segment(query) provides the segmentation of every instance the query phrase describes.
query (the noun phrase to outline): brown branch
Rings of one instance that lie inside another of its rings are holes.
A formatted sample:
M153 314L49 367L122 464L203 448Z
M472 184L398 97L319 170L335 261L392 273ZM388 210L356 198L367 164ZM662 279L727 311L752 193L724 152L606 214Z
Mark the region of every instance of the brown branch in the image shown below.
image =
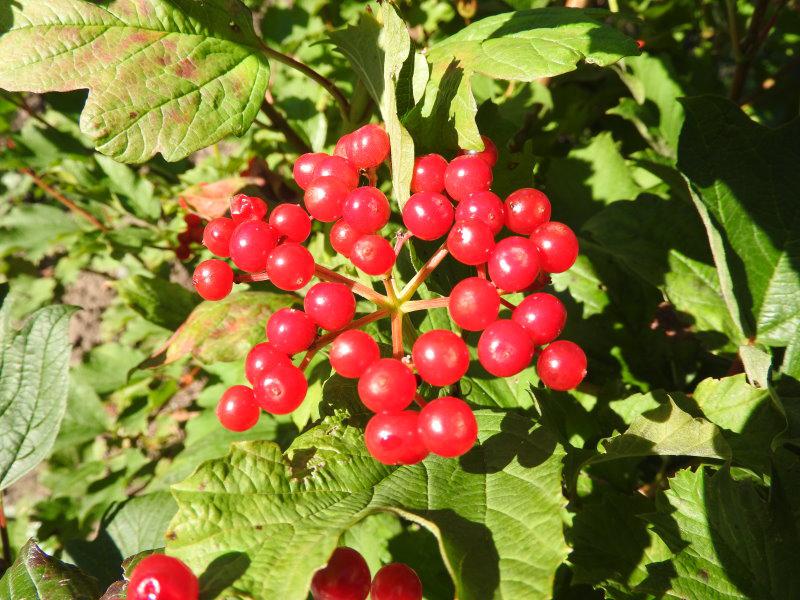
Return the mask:
M2 540L2 556L4 563L5 561L4 570L11 566L12 560L11 548L7 525L7 521L4 508L3 499L4 492L0 491L0 540Z
M732 27L731 32L733 51L737 61L736 67L731 85L730 99L735 102L740 103L745 84L756 55L767 38L776 21L776 16L785 4L785 0L779 0L776 7L775 12L766 26L761 28L770 0L758 0L749 24L747 33L741 42L734 36L735 28L735 11L731 0L728 0L729 12L729 27Z
M290 144L301 154L312 152L312 148L302 139L280 112L276 109L272 103L265 99L262 103L261 109L266 115L274 126L283 134L289 144Z
M59 192L47 184L29 168L22 168L20 171L31 178L36 185L49 196L60 203L71 211L79 215L89 222L98 229L106 233L109 229L101 223L96 217L84 209L78 206Z

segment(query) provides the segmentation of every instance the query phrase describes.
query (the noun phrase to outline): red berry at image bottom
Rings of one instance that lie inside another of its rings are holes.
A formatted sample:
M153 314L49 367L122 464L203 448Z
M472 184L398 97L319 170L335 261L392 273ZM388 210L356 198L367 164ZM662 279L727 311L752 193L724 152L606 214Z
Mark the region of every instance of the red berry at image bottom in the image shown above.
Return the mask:
M234 277L232 269L226 262L216 259L210 259L200 263L195 269L192 280L195 288L201 297L207 300L215 301L225 298L232 290Z
M576 344L565 340L559 340L548 345L541 353L537 361L537 372L543 384L555 390L562 391L571 390L578 386L586 375L587 361L584 351Z
M406 465L418 463L428 455L429 451L423 443L419 430L419 413L409 410L398 412L385 412L377 414L371 418L366 427L364 435L366 447L372 456L381 463L389 465Z
M261 412L256 400L252 389L243 385L237 385L228 388L221 398L216 410L216 414L221 424L228 430L238 432L249 430L257 423Z
M405 564L399 563L392 563L381 568L376 574L372 582L370 594L371 600L422 600L423 591L421 582L415 571Z
M142 559L135 567L128 583L126 600L196 600L199 596L199 586L198 579L186 565L179 559L161 554L153 554Z
M365 600L370 591L371 579L369 568L365 560L357 551L347 547L337 547L331 556L326 566L316 572L312 578L311 587L311 593L314 600Z
M471 409L464 401L450 396L446 396L429 401L420 413L419 424L420 436L427 449L437 455L450 458L460 456L469 451L474 445L477 439L478 429L477 422Z

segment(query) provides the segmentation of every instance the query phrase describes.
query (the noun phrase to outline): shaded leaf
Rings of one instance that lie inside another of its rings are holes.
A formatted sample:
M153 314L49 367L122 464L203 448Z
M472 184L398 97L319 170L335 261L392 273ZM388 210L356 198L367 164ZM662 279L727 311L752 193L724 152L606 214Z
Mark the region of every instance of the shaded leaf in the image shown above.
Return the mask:
M134 275L117 281L116 288L119 296L132 308L150 322L168 329L172 330L181 325L201 300L198 295L180 285L158 277L146 277L139 275Z
M264 179L256 177L232 177L209 183L201 183L190 186L181 192L179 196L191 209L206 220L211 220L225 215L230 208L230 198L240 190L249 185L264 185Z

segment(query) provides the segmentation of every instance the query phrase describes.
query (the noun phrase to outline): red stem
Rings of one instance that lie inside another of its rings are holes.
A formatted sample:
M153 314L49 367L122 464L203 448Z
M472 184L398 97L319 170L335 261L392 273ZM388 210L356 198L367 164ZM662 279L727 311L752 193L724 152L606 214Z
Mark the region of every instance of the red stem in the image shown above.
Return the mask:
M396 243L395 241L394 251L397 256L398 255L407 241L414 236L410 231L403 232L398 230L396 237Z
M435 308L448 307L450 298L448 296L443 298L438 298L425 300L409 301L403 304L401 308L405 313L407 313Z
M107 227L100 222L97 218L87 211L78 206L59 192L47 184L40 178L29 168L22 168L20 171L32 179L36 186L38 187L48 195L66 207L71 211L79 215L89 222L98 229L104 232L108 231Z
M326 346L330 343L343 332L348 330L361 328L363 326L372 322L388 317L390 313L388 309L381 309L370 314L361 317L352 321L345 327L336 331L331 332L320 337L309 348L300 364L300 368L303 369L308 365L315 354L322 348Z
M403 341L403 323L404 315L400 312L392 313L391 322L393 356L398 359L403 357L405 353Z
M399 298L401 302L405 302L409 300L420 286L425 282L430 275L446 257L448 253L447 247L444 243L420 269L417 273L406 285L399 294Z
M513 311L513 310L517 308L517 306L512 303L504 298L500 297L500 302L506 307Z
M420 394L415 394L414 402L421 408L423 408L427 405L427 401L424 400Z

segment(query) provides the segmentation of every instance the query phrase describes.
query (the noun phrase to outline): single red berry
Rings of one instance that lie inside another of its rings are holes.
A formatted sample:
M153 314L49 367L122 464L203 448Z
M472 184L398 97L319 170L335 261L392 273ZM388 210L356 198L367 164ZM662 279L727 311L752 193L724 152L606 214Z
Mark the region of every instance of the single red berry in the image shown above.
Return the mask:
M364 169L378 166L388 158L390 151L390 143L389 136L382 127L374 124L367 124L348 135L347 148L347 158L358 168Z
M266 330L268 339L275 349L288 355L292 355L308 348L314 341L317 331L316 325L311 317L301 310L290 308L282 308L271 315L267 323Z
M194 226L188 230L191 243L195 243L199 244L203 242L204 231L204 227L202 224L198 226Z
M481 157L464 155L455 158L449 163L445 172L445 188L449 196L457 201L464 200L470 193L489 190L493 179L491 168Z
M371 600L422 600L423 590L421 582L415 571L407 565L400 563L393 563L384 566L377 572L372 582L370 596Z
M375 276L382 275L390 271L394 265L396 257L392 245L385 239L377 235L367 235L360 236L351 248L350 259L355 266L367 274Z
M481 191L472 193L459 203L455 210L455 221L464 221L474 219L480 220L489 226L495 236L502 230L505 220L504 208L503 203L499 196L489 191Z
M234 274L231 268L226 262L216 259L209 259L198 264L194 271L192 280L195 288L200 295L206 300L216 301L224 298L232 291Z
M331 229L329 239L334 250L345 257L349 258L352 251L353 246L361 234L353 229L350 225L343 220L340 220L335 222Z
M455 323L460 327L469 331L481 331L497 319L500 306L500 298L496 288L491 282L479 277L470 277L461 281L452 288L448 307L450 315Z
M191 233L188 231L181 231L177 236L177 240L180 246L188 247L191 242Z
M365 600L369 594L370 584L370 571L365 559L355 550L348 547L337 547L328 561L327 565L314 574L311 584L311 593L314 600Z
M189 247L185 245L179 245L175 250L176 258L182 261L188 260L191 255L191 251Z
M481 135L481 138L484 144L484 148L482 151L466 150L461 150L458 155L466 155L479 157L487 163L489 167L494 167L498 158L498 151L496 146L492 140L486 136Z
M262 221L252 220L243 222L236 227L231 237L230 248L230 256L235 265L241 270L249 272L259 272L265 269L268 256L278 243L279 237L278 232L268 224Z
M348 155L350 140L350 134L346 134L340 137L335 146L334 150L333 155L348 159Z
M302 370L291 364L287 365L279 364L265 371L255 384L254 388L255 398L260 407L268 413L281 415L290 413L301 405L307 392L308 384Z
M412 357L415 368L422 379L432 385L440 387L450 385L461 379L469 368L470 356L466 344L458 335L448 330L431 330L421 335L415 342L412 349Z
M420 413L420 434L424 443L428 450L440 456L450 458L463 455L473 447L477 439L478 427L474 414L468 405L462 400L450 396L446 396L429 401Z
M527 331L535 345L539 346L550 343L559 336L566 322L567 314L565 309L560 300L551 294L540 292L526 297L514 310L512 314L512 320L522 326Z
M454 217L454 211L451 201L438 192L422 191L413 194L406 203L402 211L403 222L408 230L417 237L423 240L435 240L448 233L453 223Z
M161 554L152 554L141 560L134 569L127 586L127 600L197 600L199 596L199 586L198 579L186 565L179 559Z
M577 238L574 233L567 225L557 222L548 222L538 227L533 233L531 239L538 249L541 260L541 268L548 273L560 273L569 269L575 262L578 256L579 246Z
M495 246L494 236L488 225L478 220L456 222L447 237L447 247L451 255L457 260L468 265L478 265L486 262Z
M198 228L202 226L202 218L198 214L192 213L186 213L183 218L186 225L188 229Z
M585 377L587 370L587 360L584 351L575 343L565 340L558 340L544 348L538 358L537 363L537 372L543 384L555 390L564 391L576 388Z
M528 366L533 358L534 350L534 345L525 329L518 324L510 320L497 320L486 328L481 335L478 344L478 358L482 366L491 374L500 377L507 377L517 374Z
M307 285L315 273L315 261L310 252L302 245L292 242L287 242L276 247L269 255L266 265L266 272L273 284L281 290L295 291Z
M403 411L378 413L372 417L365 428L364 437L366 446L370 454L381 463L389 465L408 464L416 464L425 458L429 452L425 446L419 433L419 412L405 410Z
M249 430L257 423L260 415L260 409L255 400L253 389L243 385L236 385L227 389L221 398L216 410L216 414L220 422L226 429L237 432Z
M416 158L411 183L411 190L413 193L422 192L433 192L440 193L444 191L444 178L448 163L440 154L429 154Z
M311 184L315 176L315 170L321 161L329 156L324 153L307 153L298 157L293 166L293 177L298 186L304 190Z
M202 243L208 248L210 252L216 256L226 258L230 256L230 243L233 232L236 226L232 219L224 217L220 217L212 220L205 226Z
M395 412L403 410L413 401L416 391L416 379L408 366L399 360L392 358L384 358L372 363L361 376L358 383L358 394L365 406L374 412Z
M267 214L268 209L266 203L259 198L241 194L237 194L230 199L230 213L232 219L237 225L245 221L252 220L262 220Z
M391 212L389 203L385 195L375 187L366 186L357 188L350 192L343 204L342 217L352 228L361 233L373 233L379 230L388 222Z
M523 235L529 235L539 226L549 221L551 214L551 205L546 195L540 191L530 188L522 188L509 195L505 202L505 224L512 232Z
M349 287L341 283L327 282L322 282L316 284L309 289L304 299L304 310L321 328L331 331L338 330L350 323L355 315L356 305L355 297Z
M369 334L360 330L353 329L340 333L333 342L329 355L330 364L337 373L343 377L350 378L359 378L369 366L380 359L380 351L377 343Z
M275 228L281 236L292 242L301 243L307 239L311 230L311 220L308 214L303 208L298 205L289 203L285 203L277 206L270 215L269 220L269 224Z
M497 243L488 260L488 274L497 287L505 291L521 291L533 284L537 277L540 267L540 260L536 246L528 238L519 236L513 236L502 239Z
M359 170L346 158L334 155L326 157L322 159L315 170L315 179L323 177L332 177L337 179L345 185L348 191L357 188L359 181Z
M320 177L315 179L306 190L304 196L305 207L312 217L323 222L333 222L340 218L342 214L343 203L350 190L341 180L333 177Z
M246 358L245 365L245 374L249 382L253 385L262 376L265 371L279 364L288 365L292 363L287 354L279 351L269 342L262 342L254 346L249 352Z

